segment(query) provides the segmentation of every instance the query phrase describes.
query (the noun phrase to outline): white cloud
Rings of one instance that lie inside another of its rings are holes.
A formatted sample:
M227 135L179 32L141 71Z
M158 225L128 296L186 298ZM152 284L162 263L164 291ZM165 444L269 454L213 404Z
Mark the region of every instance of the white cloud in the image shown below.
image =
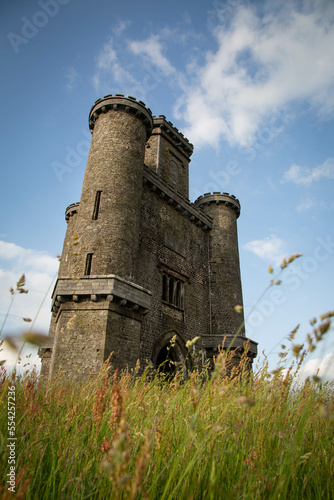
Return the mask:
M0 241L0 325L3 325L4 320L7 313L13 297L9 291L10 286L16 289L16 284L21 276L25 274L26 282L24 288L28 290L28 294L16 294L10 310L10 314L7 319L2 332L4 336L14 334L18 335L27 330L31 324L23 321L23 317L34 320L39 308L41 308L34 325L34 330L47 334L48 332L51 315L50 311L51 303L51 297L53 282L58 269L59 264L58 259L43 252L24 248L12 243Z
M113 88L146 100L146 95L159 85L169 85L179 96L175 103L174 114L176 118L185 121L186 125L183 129L187 137L198 146L210 145L216 148L221 140L227 140L231 145L250 146L257 136L271 140L285 128L292 118L291 111L295 103L303 103L316 110L321 118L331 116L334 110L334 95L332 91L334 83L334 3L317 1L300 3L296 2L268 2L265 7L266 15L257 13L262 9L256 3L234 2L226 7L223 17L218 2L216 8L216 24L212 30L216 48L211 51L201 51L201 44L206 43L185 23L173 31L167 27L143 40L131 40L123 37L128 22L122 21L113 29L114 37L109 39L98 56L93 81L96 90L111 92ZM171 62L166 53L174 44L182 58L181 66ZM279 116L283 109L285 116Z
M70 92L75 88L77 84L80 79L80 75L77 71L73 66L71 66L66 69L65 74L65 79L66 81L65 88Z
M313 208L318 205L317 204L316 201L310 198L305 198L301 200L297 206L297 211L300 212L312 209Z
M16 351L5 342L0 346L0 360L5 360L4 368L6 369L7 373L11 373L15 366L18 374L24 374L27 370L31 371L34 365L39 373L41 366L41 361L38 355L38 347L27 344L23 344L21 341L15 342L17 349Z
M330 381L334 380L334 352L332 352L327 354L324 358L311 359L305 362L302 366L298 374L298 379L301 381L305 380L308 377L312 377L317 374L321 379Z
M284 173L283 177L282 182L292 182L298 185L302 185L306 186L310 185L314 182L318 181L322 179L334 179L334 158L330 157L322 164L311 169L294 164Z
M141 41L129 41L129 47L133 54L137 56L141 56L145 59L151 64L155 65L164 75L169 76L174 75L176 71L167 58L163 55L163 51L164 47L158 35L151 35L148 39Z
M125 88L124 92L130 87L138 84L138 83L129 71L125 70L120 63L115 49L114 48L114 42L111 36L108 41L104 44L103 48L97 57L96 64L97 70L93 77L93 84L96 91L99 92L104 90L108 93L110 93L110 89L116 84L121 88Z
M113 30L112 30L115 35L115 36L119 36L133 23L129 20L125 20L119 19L117 25L113 27Z
M272 235L261 240L254 240L249 242L245 244L243 248L252 252L259 257L263 259L269 260L273 264L277 265L281 263L285 255L283 250L284 248L284 243L281 239L274 235Z
M334 95L332 91L334 80L334 31L333 27L334 9L330 1L321 6L317 3L311 8L298 11L294 8L281 7L281 11L261 17L255 13L255 8L240 6L235 8L232 19L228 27L220 25L213 31L218 45L216 52L207 52L205 65L197 65L196 72L198 76L193 83L185 89L175 109L177 116L185 119L188 124L186 135L199 145L209 144L215 147L222 138L233 144L249 145L258 131L273 119L273 110L292 104L297 100L303 100L314 106L323 114L332 113L334 108Z

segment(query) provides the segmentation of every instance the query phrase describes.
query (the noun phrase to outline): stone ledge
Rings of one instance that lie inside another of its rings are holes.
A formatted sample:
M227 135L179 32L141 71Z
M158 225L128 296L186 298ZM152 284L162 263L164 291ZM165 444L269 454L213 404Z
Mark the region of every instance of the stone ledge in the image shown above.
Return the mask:
M52 311L56 314L61 304L68 302L80 302L84 297L96 303L101 300L109 302L116 300L121 306L125 306L134 311L138 311L141 314L146 313L150 309L151 297L151 292L136 284L128 281L116 275L96 276L92 275L75 278L66 277L58 278L52 296Z
M244 344L249 341L249 356L256 358L257 354L257 347L258 343L247 338L243 336L236 336L235 340L233 335L223 335L207 334L203 334L202 337L202 344L204 348L218 351L218 347L221 347L224 343L224 349L229 348L233 349L240 348L244 349ZM232 346L229 345L233 339L234 339Z
M193 151L193 146L189 141L171 122L167 121L164 115L160 115L157 117L153 115L153 128L152 135L160 134L160 131L163 132L168 139L173 145L181 150L188 158L192 155Z
M206 231L212 229L212 218L208 216L199 208L186 199L177 191L171 186L161 179L158 174L148 167L144 165L144 177L143 181L152 192L153 192L171 206L183 216L187 217L191 221Z

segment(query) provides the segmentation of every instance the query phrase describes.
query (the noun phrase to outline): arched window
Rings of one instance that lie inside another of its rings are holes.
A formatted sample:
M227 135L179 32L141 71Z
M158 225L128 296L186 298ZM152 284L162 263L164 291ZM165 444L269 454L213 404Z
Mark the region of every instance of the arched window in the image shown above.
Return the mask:
M162 299L163 301L176 307L182 309L184 308L184 283L179 279L177 279L171 276L165 271L162 278Z

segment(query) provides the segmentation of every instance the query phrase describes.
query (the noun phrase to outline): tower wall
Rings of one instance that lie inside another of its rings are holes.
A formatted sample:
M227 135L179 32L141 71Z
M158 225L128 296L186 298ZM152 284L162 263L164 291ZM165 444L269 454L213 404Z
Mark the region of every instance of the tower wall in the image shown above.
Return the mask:
M154 117L153 131L146 145L145 156L145 164L154 170L164 182L179 192L184 197L188 200L189 192L189 167L190 157L193 151L193 146L178 129L173 126L172 123L166 120L165 116L161 115L158 117Z
M238 245L237 226L237 218L240 213L240 206L238 200L226 194L215 193L212 195L204 195L195 202L196 206L202 208L205 213L211 217L213 221L210 242L210 276L211 298L212 322L212 332L225 335L234 335L238 330L240 334L244 334L244 327L239 331L244 320L243 313L237 313L234 308L238 305L243 305L240 270Z
M70 205L66 211L67 228L58 277L52 299L53 316L50 331L54 338L51 360L46 363L50 365L50 378L60 369L65 376L72 374L77 378L84 378L91 374L96 375L102 363L113 353L112 361L119 367L134 366L139 356L141 322L150 305L150 293L133 282L138 251L143 182L145 144L153 126L152 114L144 103L119 95L114 97L108 96L95 102L90 112L89 121L92 137L81 196L80 203Z
M65 213L65 217L67 224L67 228L64 241L62 253L60 261L58 276L60 277L67 276L74 276L78 266L77 264L78 260L77 250L78 240L76 225L79 207L79 203L74 203L67 207Z
M139 236L140 213L145 144L153 125L151 112L140 103L119 96L103 98L94 105L90 113L90 126L93 134L84 179L76 225L77 244L76 251L77 256L73 260L73 273L77 275L90 274L95 275L116 274L124 278L132 278L136 259ZM91 254L91 265L88 273L86 267L87 254Z
M236 348L235 363L239 363L238 358L245 348L244 344L247 340L245 334L242 291L240 270L237 227L237 219L240 214L240 203L234 196L227 193L207 193L196 200L195 205L203 210L205 214L212 218L212 229L210 234L209 253L209 278L210 300L209 305L211 313L210 328L210 334L204 339L204 344L213 355L216 349L224 343L224 347ZM256 343L250 341L249 352L249 358L255 357L257 351ZM242 306L241 312L237 312L235 306Z

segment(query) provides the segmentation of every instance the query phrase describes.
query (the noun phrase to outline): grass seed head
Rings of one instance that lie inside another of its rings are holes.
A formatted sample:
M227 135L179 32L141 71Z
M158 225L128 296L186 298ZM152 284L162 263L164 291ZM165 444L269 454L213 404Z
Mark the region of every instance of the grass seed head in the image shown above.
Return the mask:
M247 408L249 408L255 405L255 400L252 399L245 396L241 396L237 398L236 398L234 402L237 404L238 404Z
M39 346L43 346L47 340L49 338L45 335L44 335L34 332L25 332L27 333L23 333L22 337L24 341L30 344L36 345Z
M294 344L292 350L293 355L297 358L298 358L301 350L303 349L304 345L305 344Z
M334 316L334 311L330 311L320 316L320 320L323 321L323 320Z

